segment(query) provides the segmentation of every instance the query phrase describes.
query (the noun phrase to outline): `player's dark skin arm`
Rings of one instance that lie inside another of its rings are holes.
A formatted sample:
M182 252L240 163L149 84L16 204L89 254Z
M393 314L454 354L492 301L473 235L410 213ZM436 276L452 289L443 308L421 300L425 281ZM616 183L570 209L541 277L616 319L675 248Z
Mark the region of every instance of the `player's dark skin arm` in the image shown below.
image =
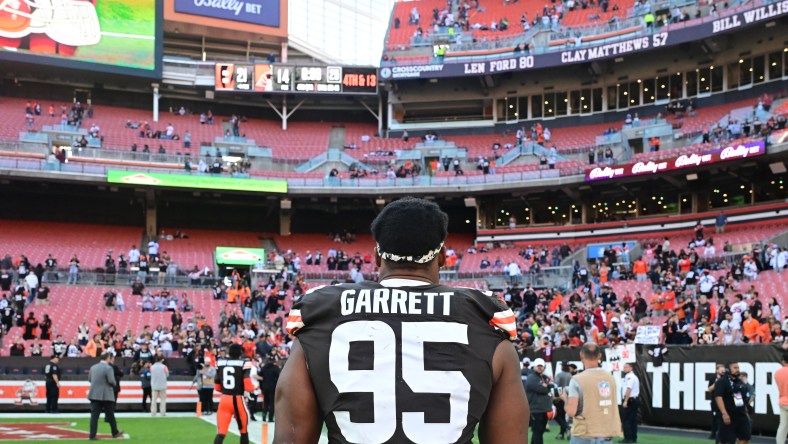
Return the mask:
M276 390L275 402L276 424L273 444L314 444L318 442L322 426L315 394L309 375L303 350L298 340L294 340L290 355L280 375Z
M479 428L479 438L481 444L497 444L501 443L514 444L527 444L530 415L530 410L522 383L519 364L519 358L511 342L506 341L499 344L493 358L493 386L485 413L481 420Z

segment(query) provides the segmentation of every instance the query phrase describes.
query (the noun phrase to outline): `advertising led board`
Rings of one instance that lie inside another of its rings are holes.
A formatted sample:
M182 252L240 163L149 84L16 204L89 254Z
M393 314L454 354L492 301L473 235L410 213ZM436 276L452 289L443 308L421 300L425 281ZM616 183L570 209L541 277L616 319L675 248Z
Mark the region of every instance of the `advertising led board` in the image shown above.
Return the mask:
M175 12L247 23L265 26L280 27L280 0L174 0L174 6Z
M219 264L244 265L251 266L255 265L261 258L265 259L265 250L260 248L224 247L220 246L216 247L215 254L216 263Z
M108 170L107 175L107 182L112 183L158 187L168 187L198 189L225 190L272 193L286 193L288 183L284 180L260 180L256 179L193 175L186 175L163 173L140 172L116 170Z
M593 181L636 176L651 175L671 171L693 168L706 165L733 160L740 160L765 154L765 143L761 140L732 145L721 149L699 154L691 154L665 159L644 161L635 163L598 167L586 170L585 181Z

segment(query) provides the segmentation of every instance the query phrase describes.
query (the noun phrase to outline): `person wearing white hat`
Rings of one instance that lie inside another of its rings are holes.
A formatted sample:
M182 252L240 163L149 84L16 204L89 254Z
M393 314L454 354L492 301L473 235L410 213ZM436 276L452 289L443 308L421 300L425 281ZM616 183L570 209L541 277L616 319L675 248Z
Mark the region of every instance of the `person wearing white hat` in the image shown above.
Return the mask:
M544 359L538 358L532 361L533 371L529 374L525 383L526 394L531 409L532 429L531 444L543 444L543 436L546 430L548 420L548 412L552 412L552 389L554 385L544 373L546 366Z
M528 376L532 371L530 367L531 363L531 361L528 357L524 357L522 360L521 371L521 379L524 387L525 387L525 383Z

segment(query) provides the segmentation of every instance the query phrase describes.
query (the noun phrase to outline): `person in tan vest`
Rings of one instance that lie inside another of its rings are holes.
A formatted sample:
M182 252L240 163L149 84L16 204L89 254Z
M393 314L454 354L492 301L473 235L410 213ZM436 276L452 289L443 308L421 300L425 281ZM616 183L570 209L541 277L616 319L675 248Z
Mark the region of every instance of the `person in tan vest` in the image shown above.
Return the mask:
M565 409L567 414L574 418L571 431L571 444L611 444L613 437L619 437L623 436L618 406L616 381L610 372L606 371L600 367L601 351L600 347L594 343L585 343L581 349L580 356L585 370L573 376L567 388L562 395L566 405Z

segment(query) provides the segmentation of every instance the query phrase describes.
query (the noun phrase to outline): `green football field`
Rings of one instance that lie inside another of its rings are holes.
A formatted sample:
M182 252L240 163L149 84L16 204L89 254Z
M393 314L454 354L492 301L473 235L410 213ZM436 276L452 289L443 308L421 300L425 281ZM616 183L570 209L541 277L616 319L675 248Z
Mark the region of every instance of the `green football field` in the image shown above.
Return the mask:
M215 426L198 418L190 417L144 418L124 418L120 417L118 423L120 428L128 435L127 439L104 439L100 441L127 443L199 444L212 442L215 432ZM66 422L76 424L73 429L87 432L89 424L88 418L74 418L67 415L47 416L49 417L27 418L0 418L0 427L4 424L10 424ZM660 444L668 441L672 444L705 444L710 441L704 439L690 438L641 433L638 440L638 444ZM54 439L46 440L6 440L0 437L0 443L5 444L40 443L51 443ZM568 443L568 441L560 441L555 439L555 426L552 431L545 434L545 443L552 444ZM99 434L110 434L109 426L103 422L103 417L99 424ZM75 444L86 444L92 441L85 439L71 439L66 441ZM225 443L238 443L238 437L231 434L226 438ZM253 442L259 442L259 433L255 433L250 436ZM257 430L262 426L257 421L250 426ZM273 439L273 426L268 440ZM322 438L321 443L327 441Z

